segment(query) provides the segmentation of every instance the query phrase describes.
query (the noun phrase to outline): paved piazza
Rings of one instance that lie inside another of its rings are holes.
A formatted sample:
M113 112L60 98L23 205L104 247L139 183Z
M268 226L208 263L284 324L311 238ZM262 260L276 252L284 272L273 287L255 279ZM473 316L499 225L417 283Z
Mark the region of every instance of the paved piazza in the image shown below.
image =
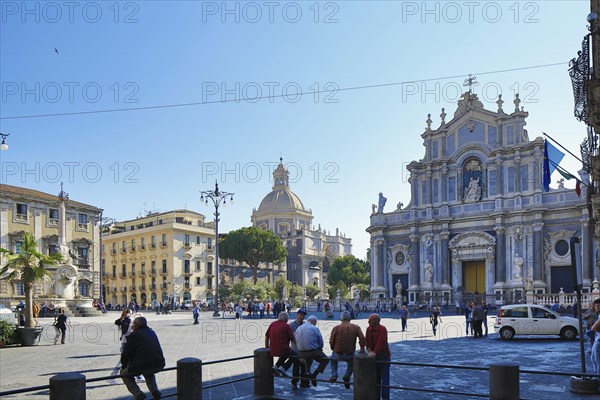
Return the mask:
M500 361L515 361L521 365L521 369L554 370L574 372L579 370L578 341L564 341L554 337L534 338L517 338L509 342L500 340L493 332L493 318L489 319L490 335L480 340L464 336L464 316L445 315L436 339L425 316L409 320L409 333L400 333L400 323L389 314L381 321L388 329L393 361L483 366ZM112 312L102 317L94 318L73 318L74 329L69 331L68 344L54 345L50 334L53 330L50 319L41 319L48 332L37 347L8 348L0 350L0 391L28 386L45 385L53 374L60 372L82 372L89 378L118 374L119 354L118 334L114 321L120 314ZM193 326L191 312L178 312L165 316L148 313L149 326L156 330L165 354L167 367L175 366L177 360L186 357L196 357L206 361L253 354L253 349L264 346L264 333L271 320L248 320L236 321L228 315L226 319L213 319L210 313L202 313L200 325ZM393 385L441 390L487 393L488 375L486 371L470 371L400 366L391 366L391 381ZM569 377L562 377L521 374L521 397L528 399L581 399L590 397L573 395L568 391ZM303 389L293 392L289 380L278 378L276 382L276 394L284 398L351 399L352 390L345 390L343 386L320 382L316 388ZM203 371L204 385L252 374L253 362L249 359L234 362L204 366ZM120 379L111 380L88 384L87 399L131 399ZM203 399L233 399L245 397L252 392L252 380L204 391ZM176 372L158 373L157 380L164 397L175 393ZM409 397L416 399L441 399L462 398L455 395L435 395L417 392L393 391L392 398ZM319 319L319 326L327 343L331 330L339 321ZM5 397L16 399L48 399L48 390L34 393ZM365 331L367 324L365 314L357 322ZM330 378L329 366L322 379ZM346 365L340 362L340 377ZM139 386L148 393L144 383ZM325 353L331 353L326 343Z

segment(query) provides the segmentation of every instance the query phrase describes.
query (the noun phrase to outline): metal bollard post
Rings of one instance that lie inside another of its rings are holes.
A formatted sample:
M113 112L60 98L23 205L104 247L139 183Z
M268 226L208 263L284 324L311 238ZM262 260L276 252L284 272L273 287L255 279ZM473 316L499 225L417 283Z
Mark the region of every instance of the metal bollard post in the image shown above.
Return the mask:
M79 373L59 373L49 379L49 400L86 400L86 380L85 376Z
M184 358L177 361L177 400L202 400L202 361L196 358L188 357L189 358Z
M357 354L354 358L353 371L354 369L354 400L370 400L379 398L379 389L377 386L377 374L375 358L371 358L366 354Z
M520 395L519 380L519 365L514 363L505 362L503 363L497 363L489 365L489 386L490 400L518 400Z
M268 348L259 348L254 351L254 394L258 396L270 396L274 395L273 359Z

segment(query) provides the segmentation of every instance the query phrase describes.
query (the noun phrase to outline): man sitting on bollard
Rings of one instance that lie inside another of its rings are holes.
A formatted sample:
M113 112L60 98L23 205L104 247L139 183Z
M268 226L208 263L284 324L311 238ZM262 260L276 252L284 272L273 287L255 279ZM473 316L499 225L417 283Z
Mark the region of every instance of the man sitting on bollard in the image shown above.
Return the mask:
M306 369L306 377L310 378L312 385L317 387L317 381L316 379L319 373L323 373L329 361L329 359L323 351L323 338L319 329L316 325L317 323L317 319L313 314L307 318L308 323L304 323L297 329L295 333L297 345L299 352L299 356ZM319 365L312 374L310 371L313 360L318 361Z
M338 361L345 361L347 365L346 372L343 377L344 385L348 390L350 387L350 378L353 372L353 365L354 355L356 348L356 339L359 339L360 353L365 353L365 338L360 327L358 325L350 323L351 315L349 311L345 311L341 313L341 324L334 327L331 333L330 340L330 346L333 352L331 358L331 364L332 376L329 382L336 382L338 377Z
M146 384L154 399L159 399L161 395L156 383L155 373L164 369L165 365L165 361L159 341L154 331L148 327L146 318L142 317L138 317L133 320L132 327L133 331L127 338L127 342L124 347L121 357L122 368L120 373L125 384L129 392L134 396L135 400L143 400L147 398L135 381L135 376L140 374L144 376Z
M297 384L300 377L305 375L305 371L304 364L300 362L298 358L290 358L283 367L285 371L289 370L289 367L293 365L292 374L293 376L291 381L293 389L297 390L298 388ZM306 317L307 313L304 308L300 308L296 314L296 319L289 324L290 327L295 335L296 330L304 323L304 318ZM291 345L292 352L297 355L298 353L297 343L295 340ZM309 387L309 383L303 380L300 385L302 387ZM277 304L278 310L281 310L281 305L278 301ZM277 311L278 315L281 311Z
M284 366L288 360L291 360L289 365L296 360L290 358L290 356L295 356L298 354L290 349L290 342L295 342L294 334L290 326L287 322L289 318L287 312L283 312L279 314L277 321L272 322L267 330L265 337L265 347L270 349L271 356L279 358L273 369L273 373L278 376L287 376Z

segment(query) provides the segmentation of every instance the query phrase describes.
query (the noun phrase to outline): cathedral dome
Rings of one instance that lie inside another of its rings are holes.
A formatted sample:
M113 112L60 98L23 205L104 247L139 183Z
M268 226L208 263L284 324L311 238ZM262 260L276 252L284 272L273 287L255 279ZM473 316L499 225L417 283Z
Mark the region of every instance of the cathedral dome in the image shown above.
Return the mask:
M263 200L262 200L258 209L259 212L270 211L300 210L305 211L304 205L296 194L289 190L279 188L281 189L275 189L265 196Z
M279 164L273 173L273 177L274 181L273 190L263 198L257 211L260 212L279 211L298 210L306 211L305 207L297 195L290 190L289 185L289 172L283 165L281 158Z

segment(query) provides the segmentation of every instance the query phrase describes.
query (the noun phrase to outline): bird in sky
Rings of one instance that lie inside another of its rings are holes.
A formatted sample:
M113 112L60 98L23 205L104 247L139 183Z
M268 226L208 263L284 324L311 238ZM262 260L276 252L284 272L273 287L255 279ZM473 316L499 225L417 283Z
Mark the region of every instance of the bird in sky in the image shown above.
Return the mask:
M56 49L58 48L54 48L55 53L58 55L59 53L60 52Z

